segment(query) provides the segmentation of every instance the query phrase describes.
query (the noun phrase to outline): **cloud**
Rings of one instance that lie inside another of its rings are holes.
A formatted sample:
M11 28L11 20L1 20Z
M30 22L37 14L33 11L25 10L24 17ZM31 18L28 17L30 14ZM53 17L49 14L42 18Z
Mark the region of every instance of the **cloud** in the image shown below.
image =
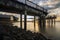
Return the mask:
M51 14L55 14L59 15L60 13L60 0L47 0L43 1L39 1L38 5L39 5L49 10L47 11Z
M60 5L60 2L56 4L56 8L57 6L59 9Z
M59 7L60 7L60 0L28 0L38 4L39 5L47 9L53 9ZM17 0L20 1L24 1L22 0Z
M43 7L48 9L52 9L57 8L56 4L60 3L59 2L58 0L44 0L46 1L41 1L37 4Z
M38 4L39 5L45 8L46 10L47 8L49 13L53 13L58 14L60 13L60 0L28 0ZM49 11L50 11L51 12L49 12ZM57 12L58 12L59 13L57 13Z
M50 10L50 13L60 14L60 0L34 0L32 1L43 7L46 9L48 9L49 12Z
M30 1L34 1L32 0L27 0Z
M55 14L59 16L60 16L60 8L58 8L54 9L48 10L49 14Z

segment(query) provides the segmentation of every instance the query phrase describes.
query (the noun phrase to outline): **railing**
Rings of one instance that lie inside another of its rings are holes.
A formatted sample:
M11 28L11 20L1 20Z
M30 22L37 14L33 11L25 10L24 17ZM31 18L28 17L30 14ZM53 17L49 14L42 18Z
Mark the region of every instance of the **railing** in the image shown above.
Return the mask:
M46 12L47 12L47 9L44 8L30 1L26 0L17 0L20 2L28 5L29 6L36 8L40 10L42 10Z
M26 4L32 7L36 8L36 4L33 3L29 1L26 1Z

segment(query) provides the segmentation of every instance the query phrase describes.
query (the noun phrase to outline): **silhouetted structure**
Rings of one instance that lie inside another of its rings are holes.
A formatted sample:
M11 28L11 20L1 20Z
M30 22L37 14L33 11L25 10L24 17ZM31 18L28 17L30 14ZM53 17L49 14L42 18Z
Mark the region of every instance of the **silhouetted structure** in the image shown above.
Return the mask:
M55 15L51 16L46 17L46 20L49 20L47 21L48 23L49 26L50 24L51 28L54 24L55 26L55 19L58 17Z
M19 29L15 26L15 28L12 27L12 28L10 26L5 26L7 29L5 31L3 30L1 33L3 32L3 35L6 35L3 39L6 39L6 40L47 40L46 38L42 37L42 35L37 33L35 34L29 31L26 31L26 27L27 27L26 25L28 25L26 23L27 22L27 15L31 15L34 16L34 28L35 28L35 16L38 16L39 17L39 28L41 28L41 32L42 30L45 30L45 23L47 22L45 20L47 19L45 18L47 15L48 14L47 9L43 8L43 7L41 7L38 5L32 2L27 0L21 0L19 1L19 0L0 0L0 11L3 11L3 12L17 13L17 14L20 14L20 17L21 19L20 20L21 22L20 23L21 24L20 27L21 27L21 29L20 28ZM22 15L24 15L24 30L22 30ZM4 26L2 26L3 28ZM7 36L9 36L8 38ZM5 38L6 36L7 38ZM11 36L11 35L13 35ZM14 17L15 18L15 17ZM8 28L9 27L9 28ZM7 35L6 34L7 34Z
M41 7L38 5L30 1L26 0L19 0L21 1L15 0L8 0L4 1L6 0L1 0L0 3L0 11L9 12L13 12L19 14L21 14L21 29L22 27L22 16L24 13L24 27L25 31L27 26L25 25L27 25L26 23L26 19L27 15L31 15L40 17L44 15L46 16L48 14L47 10L42 7ZM12 11L12 9L13 9L13 10Z

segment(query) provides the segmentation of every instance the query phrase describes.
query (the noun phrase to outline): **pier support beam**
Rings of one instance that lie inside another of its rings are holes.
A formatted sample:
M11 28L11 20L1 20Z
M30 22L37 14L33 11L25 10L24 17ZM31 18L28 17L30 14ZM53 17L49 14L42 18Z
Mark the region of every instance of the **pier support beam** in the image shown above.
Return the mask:
M45 32L45 29L46 25L45 27L46 23L45 16L42 17L42 15L39 19L39 28L40 32Z
M34 15L34 31L36 31L36 23L35 20L36 22L36 17Z
M22 14L20 14L20 26L22 30Z
M53 27L53 19L51 19L51 27Z
M50 28L51 21L50 23L50 19L48 19L48 25Z
M43 21L42 28L42 32L45 32L46 24L45 16L43 16Z
M26 30L27 26L26 27L27 23L27 11L25 11L24 18L24 30Z
M41 23L42 25L41 21L41 17L39 15L39 22L38 23L39 27L39 31L41 31L41 25L42 27Z
M44 16L43 21L43 27L47 26L46 25L46 21Z
M55 18L54 20L54 26L55 24Z

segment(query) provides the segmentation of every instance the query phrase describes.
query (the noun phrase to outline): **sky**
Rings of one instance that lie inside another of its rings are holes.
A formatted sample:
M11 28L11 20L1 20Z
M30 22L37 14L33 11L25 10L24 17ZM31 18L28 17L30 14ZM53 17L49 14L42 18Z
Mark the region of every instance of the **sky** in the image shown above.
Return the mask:
M29 0L35 3L37 3L37 5L39 5L43 7L48 10L49 13L52 14L60 15L60 0Z
M60 16L60 0L28 0L31 1L37 4L38 5L43 7L48 10L48 12L51 16L51 14L55 14L59 16ZM31 18L33 16L28 16L28 18ZM24 1L22 0L17 0L20 1ZM17 15L13 14L16 16L17 16ZM20 16L18 16L18 17L19 17Z

